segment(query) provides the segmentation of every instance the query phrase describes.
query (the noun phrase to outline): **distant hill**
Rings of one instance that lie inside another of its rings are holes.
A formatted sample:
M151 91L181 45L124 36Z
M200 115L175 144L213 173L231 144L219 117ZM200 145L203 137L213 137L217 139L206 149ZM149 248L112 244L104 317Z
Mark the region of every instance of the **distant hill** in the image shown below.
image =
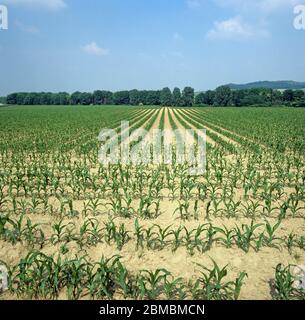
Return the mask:
M251 89L254 88L260 88L279 89L277 90L286 89L290 89L294 90L301 89L305 89L305 82L285 81L259 81L257 82L250 83L244 84L226 84L233 90Z

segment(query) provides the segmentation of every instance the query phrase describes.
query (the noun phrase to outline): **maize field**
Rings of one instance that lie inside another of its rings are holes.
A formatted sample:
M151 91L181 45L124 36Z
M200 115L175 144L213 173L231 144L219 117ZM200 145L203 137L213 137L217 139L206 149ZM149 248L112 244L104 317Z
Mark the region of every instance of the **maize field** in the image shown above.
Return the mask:
M0 264L7 269L8 287L0 289L0 300L13 299L145 299L230 300L243 299L284 300L305 299L305 266L305 239L305 111L301 109L271 108L168 108L120 106L60 107L33 106L0 108ZM131 133L140 127L150 132L155 129L206 129L207 155L206 174L189 176L187 165L176 164L174 159L172 165L102 165L98 160L100 142L97 138L101 128L112 128L119 134L121 121L130 121ZM300 273L293 272L300 267Z

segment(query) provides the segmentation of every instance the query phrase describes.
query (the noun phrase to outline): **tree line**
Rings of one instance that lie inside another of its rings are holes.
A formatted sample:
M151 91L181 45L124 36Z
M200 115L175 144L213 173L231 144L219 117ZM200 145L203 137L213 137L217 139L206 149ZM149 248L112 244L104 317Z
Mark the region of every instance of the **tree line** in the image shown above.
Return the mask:
M98 90L92 93L86 92L73 92L71 95L65 92L55 93L46 92L36 93L34 92L30 93L22 92L9 94L6 98L6 103L13 105L113 105L150 105L173 106L191 106L194 104L195 96L195 92L193 88L189 87L185 87L182 92L179 88L175 88L172 92L168 87L161 90L141 90L119 91L115 92Z
M192 87L186 87L181 91L178 87L171 91L168 87L161 90L140 90L120 91L114 92L102 90L98 90L91 93L78 91L71 94L64 92L54 93L46 92L34 93L36 92L29 93L25 92L13 93L1 99L2 103L6 103L12 105L113 105L138 105L183 106L237 106L258 106L287 105L297 107L305 107L305 93L301 90L288 90L282 91L263 88L259 89L231 90L228 86L221 86L214 90L210 90L196 94Z
M260 88L237 90L232 90L227 86L220 86L215 90L211 90L197 94L195 98L195 105L222 106L234 106L238 107L245 106L261 106L284 105L296 107L305 107L305 92L302 90L286 90L282 91L278 90L264 88Z

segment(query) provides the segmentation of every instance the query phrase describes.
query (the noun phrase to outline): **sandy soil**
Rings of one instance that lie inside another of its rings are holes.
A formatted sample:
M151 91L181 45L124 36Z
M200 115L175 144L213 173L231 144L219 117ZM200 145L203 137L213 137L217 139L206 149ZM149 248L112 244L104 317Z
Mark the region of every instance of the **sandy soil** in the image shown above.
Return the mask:
M261 148L266 150L268 148L264 145L259 143L258 142L251 139L247 137L240 135L237 133L229 130L225 128L220 126L213 123L213 126L220 129L225 132L235 135L235 136L243 139L252 143L254 143L258 144ZM204 113L202 114L196 110L187 110L187 114L190 116L194 115L198 117L204 117ZM238 144L239 143L234 140L230 139L232 141ZM205 119L205 121L209 123L210 121Z
M178 118L182 117L181 116L181 114L176 110L174 111L172 111L173 118L177 126L178 124L180 128L184 128L180 122L179 122ZM216 143L212 138L207 135L206 136L206 142L214 146L216 145ZM196 130L197 128L195 126L188 122L186 118L183 118L183 121L187 124L190 129L192 129Z
M134 234L134 226L135 216L130 219L115 218L116 225L123 223L130 234L131 239L119 251L114 244L99 243L95 246L81 248L74 240L67 244L68 252L65 257L73 259L76 255L81 256L87 254L91 261L98 261L103 256L110 257L116 254L122 256L122 261L132 273L145 269L167 268L175 277L182 277L186 280L195 279L200 275L196 263L212 267L212 258L221 266L228 265L228 279L233 281L239 272L245 271L248 275L241 292L241 299L271 299L270 288L270 282L274 277L274 268L279 263L305 265L305 255L304 250L294 248L291 253L283 243L278 248L272 247L264 247L258 252L251 249L246 253L234 245L231 249L219 244L215 245L208 251L204 253L195 250L191 255L185 247L179 248L176 252L172 252L170 244L173 240L173 235L167 239L169 243L163 250L152 250L147 248L136 250L136 242ZM179 205L179 198L171 199L169 189L163 190L160 202L160 214L155 220L140 220L140 224L146 228L156 225L174 228L181 226L189 230L197 228L199 224L210 223L219 227L225 226L231 229L237 225L250 224L252 220L240 214L236 218L214 217L207 218L206 212L210 197L203 201L199 201L198 220L192 218L188 221L180 220L176 210ZM89 214L87 218L82 217L89 196L84 200L73 199L73 205L74 211L79 213L75 218L64 217L64 223L73 222L77 232L85 220L91 217L97 219L102 227L113 215L107 205L112 197L111 191L104 197L98 197L102 205L99 209L99 214L93 216ZM158 115L150 130L158 128L163 112L165 129L172 129L169 119L169 113L178 128L184 128L177 118L185 114L192 115L187 111L180 111L164 108L155 110L141 111L138 117L133 119L132 125L136 125L143 117L151 112L151 117ZM21 258L25 257L30 249L26 244L18 242L14 245L0 239L0 260L4 261L11 266L19 262ZM304 210L299 217L294 218L290 217L284 219L277 233L277 237L287 237L291 232L305 236L305 229ZM34 214L27 212L26 217L30 218L33 223L39 223L48 239L53 235L52 225L61 219L43 211L40 205L41 212ZM53 245L47 241L41 251L49 255L58 253L62 244ZM234 188L232 200L245 203L244 190L239 186ZM266 219L259 208L255 222L266 224ZM50 197L49 203L55 209L59 209L61 203L54 197ZM140 200L139 196L133 195L132 207L138 210ZM15 298L8 293L0 294L0 299L6 299ZM189 213L193 214L194 209L194 197L190 201ZM11 204L2 209L4 213L12 210ZM278 220L274 218L267 218L273 226ZM215 147L216 143L210 137L207 142ZM220 138L232 143L230 139L218 134ZM232 158L232 169L233 171L236 158ZM183 118L190 128L195 128ZM143 128L149 123L148 119L143 125ZM143 185L143 191L147 190L147 185ZM286 188L288 194L294 190ZM72 192L67 185L66 192ZM219 186L223 188L226 180ZM21 195L17 200L25 199ZM273 216L279 214L278 209ZM226 157L224 161L231 161ZM95 168L93 173L98 174ZM262 225L258 231L263 230ZM151 170L146 173L151 174ZM66 298L63 294L62 299Z
M211 133L216 134L220 138L226 142L230 143L236 146L239 146L239 143L219 133L212 129L208 126L204 125L204 127L210 131ZM185 116L192 117L186 112L188 111L182 110L177 110L175 111L181 115L179 116L183 115L187 115ZM200 122L196 121L196 119L191 119L197 124L203 126ZM182 118L186 121L187 121L187 118Z
M163 107L162 109L160 109L157 117L150 130L151 131L155 129L159 129L160 127L160 121L164 112L165 112Z
M169 119L169 108L164 108L165 115L164 118L164 129L172 129Z

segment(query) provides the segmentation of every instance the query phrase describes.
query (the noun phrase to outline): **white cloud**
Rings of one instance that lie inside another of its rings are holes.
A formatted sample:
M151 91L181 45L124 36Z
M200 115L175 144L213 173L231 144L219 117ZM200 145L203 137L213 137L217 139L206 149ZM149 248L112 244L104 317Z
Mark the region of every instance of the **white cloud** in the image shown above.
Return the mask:
M33 34L38 34L40 31L37 27L33 26L27 25L19 21L16 21L15 24L18 28L24 32L30 33Z
M213 39L223 38L225 39L234 38L238 37L247 38L253 35L253 31L252 31L250 26L244 23L240 17L234 17L236 18L231 18L227 20L221 21L220 22L216 21L213 28L207 33L207 37Z
M107 55L109 54L109 50L98 46L96 43L97 42L93 42L91 43L90 43L81 47L82 50L88 54L93 55L102 56Z
M207 38L214 39L247 39L251 37L263 37L265 38L270 36L269 32L262 27L264 26L258 24L254 26L250 24L244 22L241 16L237 16L226 20L214 22L214 26L206 35Z
M1 2L6 4L9 5L23 6L32 7L37 7L44 8L50 10L57 10L62 9L66 7L66 4L64 0L2 0Z
M302 0L213 0L219 8L231 9L238 18L233 18L219 22L215 22L214 28L209 31L207 35L210 38L227 38L240 37L247 38L252 36L269 37L271 33L268 30L272 15L276 15L282 11L286 10L290 15L294 6ZM247 23L243 22L247 20Z

